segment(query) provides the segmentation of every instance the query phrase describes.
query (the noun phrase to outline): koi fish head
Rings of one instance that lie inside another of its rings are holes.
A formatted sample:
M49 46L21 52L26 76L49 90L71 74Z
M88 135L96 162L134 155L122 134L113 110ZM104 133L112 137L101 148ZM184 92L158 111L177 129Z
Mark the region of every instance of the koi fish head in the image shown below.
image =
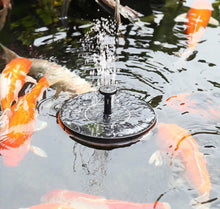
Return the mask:
M24 84L26 80L26 76L31 66L31 62L29 59L23 58L18 58L11 60L10 64L7 64L2 73L0 76L0 99L2 110L4 110L10 107L14 100L18 99L18 94Z
M3 73L7 74L11 72L12 71L17 74L24 74L26 75L28 73L31 66L31 62L32 63L29 59L20 57L18 58L16 58L10 61L10 63L6 65L5 70L4 68Z
M206 198L208 198L211 188L211 184L210 180L209 173L206 167L206 161L203 156L203 155L199 150L199 146L196 141L188 131L181 127L175 124L169 124L159 123L159 143L164 145L164 147L167 147L166 151L170 151L174 153L181 160L184 165L187 178L195 188L196 188L200 195L205 195Z

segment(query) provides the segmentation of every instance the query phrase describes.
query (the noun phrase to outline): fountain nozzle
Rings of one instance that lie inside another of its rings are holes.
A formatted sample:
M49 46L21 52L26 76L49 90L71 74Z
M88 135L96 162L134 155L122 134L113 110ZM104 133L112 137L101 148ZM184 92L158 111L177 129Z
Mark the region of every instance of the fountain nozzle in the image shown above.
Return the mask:
M106 116L108 117L112 112L112 101L111 99L112 95L116 94L117 90L117 89L115 86L111 85L106 85L101 87L100 87L99 91L103 96L104 94L104 117Z

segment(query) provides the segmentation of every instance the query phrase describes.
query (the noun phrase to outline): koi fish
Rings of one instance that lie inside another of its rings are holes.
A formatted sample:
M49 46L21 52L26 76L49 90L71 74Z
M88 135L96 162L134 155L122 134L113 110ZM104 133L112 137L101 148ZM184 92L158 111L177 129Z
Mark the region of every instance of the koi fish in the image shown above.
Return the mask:
M38 205L30 207L29 209L43 209L41 208L50 209L56 209L60 208L57 206L59 206L64 209L82 209L80 208L89 209L153 209L151 208L160 209L170 209L170 207L168 203L157 202L150 204L152 203L137 203L124 201L114 200L108 200L98 196L96 196L65 190L54 190L42 197L43 204Z
M4 164L8 166L17 166L18 164L23 158L29 149L30 147L30 137L34 131L35 125L35 110L37 99L41 96L45 89L49 87L49 84L46 77L42 77L36 85L34 86L32 90L23 96L19 97L17 102L10 107L10 113L8 117L4 117L4 125L1 125L0 130L0 154L2 155Z
M218 107L217 98L215 100L215 95L212 95L212 99L209 95L207 95L200 93L196 93L192 94L188 93L180 93L180 94L173 96L172 96L167 99L166 100L166 104L171 107L179 110L183 112L188 112L193 114L197 114L202 116L205 118L209 118L213 120L218 120L220 117L220 111L217 107Z
M18 94L22 87L23 87L24 83L29 81L35 83L34 79L27 76L28 73L31 66L31 62L29 59L23 58L15 58L8 63L1 74L0 75L0 102L2 111L4 111L7 109L9 109L14 101L17 101L18 97Z
M211 16L212 11L212 7L210 2L208 1L210 0L196 0L193 4L189 11L187 15L188 21L187 28L186 32L188 36L188 48L192 50L193 50L199 41L202 35L203 34Z
M70 96L76 95L89 92L94 90L88 82L84 79L80 77L66 68L57 64L53 62L50 62L46 60L40 59L29 58L29 59L32 63L30 68L29 75L36 78L43 75L47 73L47 78L49 83L51 87L56 89L57 93L57 94L62 91L70 94ZM11 60L20 57L17 54L0 44L0 48L1 48L3 52L2 57L6 62L6 64L11 61Z
M186 56L189 56L193 51L200 40L204 32L207 25L210 24L216 26L220 25L218 21L211 17L212 11L212 6L209 0L195 0L192 6L187 13L182 14L176 17L175 20L177 22L181 22L187 20L187 24L186 22L187 27L186 31L185 31L187 35L188 48L186 52L185 53Z
M55 203L44 203L42 204L33 206L30 208L28 209L78 209L76 208L70 207L66 205Z
M199 151L199 147L197 143L193 137L186 130L179 126L175 124L169 124L159 123L158 139L158 143L161 151L165 152L170 154L171 158L175 158L175 157L179 158L185 167L186 175L191 183L197 190L201 197L208 199L211 188L211 184L210 180L209 173L206 166L206 161L203 156L203 154ZM150 164L155 162L155 164L159 164L158 159L158 151L151 156L149 162Z

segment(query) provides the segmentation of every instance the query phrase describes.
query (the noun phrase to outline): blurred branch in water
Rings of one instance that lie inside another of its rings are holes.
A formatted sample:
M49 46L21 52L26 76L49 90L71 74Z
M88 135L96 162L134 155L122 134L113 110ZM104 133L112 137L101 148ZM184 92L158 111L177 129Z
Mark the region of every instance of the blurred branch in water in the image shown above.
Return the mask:
M0 31L1 31L5 24L8 13L8 10L11 9L11 5L10 0L0 0Z
M104 9L102 10L113 16L114 14L115 13L120 13L120 14L124 19L131 20L138 17L138 12L127 6L122 6L118 0L119 7L118 8L118 12L117 11L117 2L116 2L113 0L90 0L86 2L82 0L80 0L74 1L71 5L71 0L65 0L63 1L62 12L62 18L66 19L68 15L68 11L74 2L73 8L74 7L79 7L80 9L84 9L83 12L84 13L88 12L89 13L92 11L94 14L97 13L100 8ZM87 11L88 8L90 8L90 11ZM119 18L116 19L119 21Z

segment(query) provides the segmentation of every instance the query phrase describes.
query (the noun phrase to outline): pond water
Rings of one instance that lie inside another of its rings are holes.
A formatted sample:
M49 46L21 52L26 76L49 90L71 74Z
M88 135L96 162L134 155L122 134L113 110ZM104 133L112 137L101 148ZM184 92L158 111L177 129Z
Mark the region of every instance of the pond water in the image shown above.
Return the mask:
M165 156L161 167L149 163L152 154L159 149L157 142L159 129L158 124L176 124L190 133L198 145L200 151L203 155L210 178L211 186L210 194L208 200L210 209L216 209L220 208L220 97L220 63L218 49L220 49L220 27L207 27L192 55L185 61L175 54L187 51L187 36L184 31L187 27L182 23L177 23L173 20L177 15L187 11L192 4L191 0L181 3L167 0L165 4L152 4L153 15L145 16L135 23L125 23L121 25L117 41L111 30L112 21L100 16L93 19L89 16L79 17L72 8L70 8L67 29L60 18L61 5L58 0L51 12L42 7L35 1L15 1L7 23L0 33L0 42L21 56L45 59L63 66L74 72L95 86L99 86L101 76L96 71L100 64L99 56L100 50L100 44L95 45L90 43L96 41L98 31L105 34L105 43L109 41L108 49L110 60L107 64L116 74L114 81L119 88L138 97L151 104L157 116L157 125L138 142L130 146L111 150L101 150L84 146L72 140L69 136L59 125L57 121L57 112L64 101L62 96L55 98L55 90L51 88L47 89L43 100L39 101L37 108L38 112L37 120L44 121L48 124L44 129L34 132L31 138L31 145L38 146L46 152L47 158L37 156L30 149L17 167L7 167L0 159L0 208L9 209L27 208L33 205L40 204L41 197L51 190L58 189L63 189L101 196L107 198L142 203L146 202L153 203L158 199L163 202L168 202L172 208L185 209L192 208L191 200L199 196L197 188L191 184L186 174L188 172L181 162L173 162ZM214 8L212 16L220 21L220 2L211 1ZM2 70L5 65L4 61L0 59L0 66ZM185 160L189 160L193 156L185 155ZM178 134L174 137L178 138Z

